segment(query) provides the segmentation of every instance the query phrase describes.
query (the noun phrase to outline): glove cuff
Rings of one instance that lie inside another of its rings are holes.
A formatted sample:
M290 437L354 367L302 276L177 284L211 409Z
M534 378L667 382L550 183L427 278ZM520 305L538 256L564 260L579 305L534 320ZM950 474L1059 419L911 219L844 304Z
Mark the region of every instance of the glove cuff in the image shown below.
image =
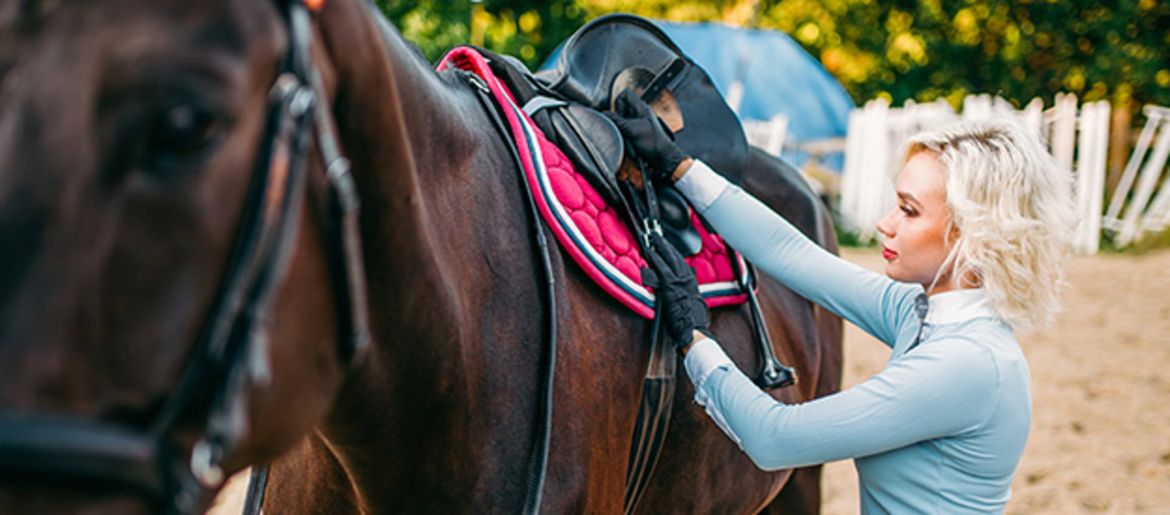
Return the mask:
M689 157L682 149L672 142L668 146L669 150L663 153L659 162L654 164L655 166L653 177L658 182L669 181L680 164Z

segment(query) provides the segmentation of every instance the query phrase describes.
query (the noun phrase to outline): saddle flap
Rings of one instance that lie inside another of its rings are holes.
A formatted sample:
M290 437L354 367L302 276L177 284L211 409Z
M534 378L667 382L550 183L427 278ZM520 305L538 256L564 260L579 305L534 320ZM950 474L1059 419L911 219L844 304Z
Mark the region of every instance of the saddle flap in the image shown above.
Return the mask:
M548 121L551 126L551 138L574 163L578 168L609 202L614 203L619 202L620 191L616 181L616 175L623 159L625 146L621 133L614 122L598 111L581 105L569 103L548 109Z
M725 101L708 74L688 57L681 50L662 30L649 20L629 14L616 14L597 18L574 33L565 44L558 62L558 73L548 86L565 97L600 110L609 110L613 94L627 87L635 87L649 100L657 99L659 90L668 91L677 103L682 122L676 133L676 142L687 153L702 160L734 183L739 183L747 163L748 143L738 118Z

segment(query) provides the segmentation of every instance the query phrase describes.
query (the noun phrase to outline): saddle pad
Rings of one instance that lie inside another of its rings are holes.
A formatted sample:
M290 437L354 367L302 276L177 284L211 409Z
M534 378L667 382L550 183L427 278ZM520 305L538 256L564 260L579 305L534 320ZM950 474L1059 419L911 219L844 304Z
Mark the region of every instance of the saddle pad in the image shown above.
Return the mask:
M602 289L639 315L649 319L654 317L655 295L642 282L641 270L648 267L634 236L613 206L607 205L603 198L573 166L560 149L548 141L540 130L516 104L511 94L495 76L484 57L471 47L457 47L448 52L437 65L439 72L451 67L472 73L482 79L499 105L510 128L524 167L524 172L541 215L567 253ZM736 279L735 270L746 270L741 257L729 249L719 236L709 231L692 210L691 221L702 238L703 247L697 254L685 259L694 271L703 297L709 308L744 303L748 299ZM738 261L739 267L732 267L732 258Z

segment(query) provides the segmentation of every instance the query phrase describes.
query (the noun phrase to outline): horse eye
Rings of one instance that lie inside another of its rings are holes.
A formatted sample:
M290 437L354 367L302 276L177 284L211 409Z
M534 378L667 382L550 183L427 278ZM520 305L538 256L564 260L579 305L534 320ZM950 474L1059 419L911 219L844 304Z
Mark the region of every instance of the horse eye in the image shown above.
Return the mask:
M207 156L217 140L219 125L217 118L212 112L191 104L174 104L163 109L156 114L147 137L145 152L146 165L157 172L169 172L182 171L200 163Z

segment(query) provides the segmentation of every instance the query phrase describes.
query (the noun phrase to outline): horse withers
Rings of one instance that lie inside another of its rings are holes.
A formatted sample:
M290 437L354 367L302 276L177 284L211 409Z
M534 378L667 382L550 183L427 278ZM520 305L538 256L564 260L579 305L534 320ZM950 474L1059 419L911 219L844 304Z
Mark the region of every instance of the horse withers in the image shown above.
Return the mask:
M521 511L537 428L545 316L560 320L551 450L541 507L546 513L620 512L631 436L647 352L642 339L649 325L604 294L560 252L552 253L558 312L548 314L522 191L505 141L499 139L467 80L453 73L436 74L365 1L328 0L312 20L312 52L291 52L297 40L288 0L108 0L78 3L0 0L0 314L0 446L27 450L24 461L0 458L0 513L141 513L173 508L198 513L223 477L249 464L272 462L266 513L512 513ZM667 443L641 503L643 512L751 512L774 501L816 506L814 474L762 473L691 402L691 387L681 380ZM778 356L796 367L802 383L774 394L794 403L834 389L840 372L840 324L772 281L762 280L760 294ZM752 165L768 188L749 187L831 246L825 215L795 187L775 187L773 161ZM350 161L360 202L360 254L342 234L333 179L345 172L321 132L335 131ZM759 369L747 308L715 310L713 328L744 370ZM364 354L348 343L360 325L349 316L368 307L370 342ZM309 58L321 85L306 93L304 70L289 64ZM357 277L369 296L354 295ZM306 115L318 104L328 116Z

